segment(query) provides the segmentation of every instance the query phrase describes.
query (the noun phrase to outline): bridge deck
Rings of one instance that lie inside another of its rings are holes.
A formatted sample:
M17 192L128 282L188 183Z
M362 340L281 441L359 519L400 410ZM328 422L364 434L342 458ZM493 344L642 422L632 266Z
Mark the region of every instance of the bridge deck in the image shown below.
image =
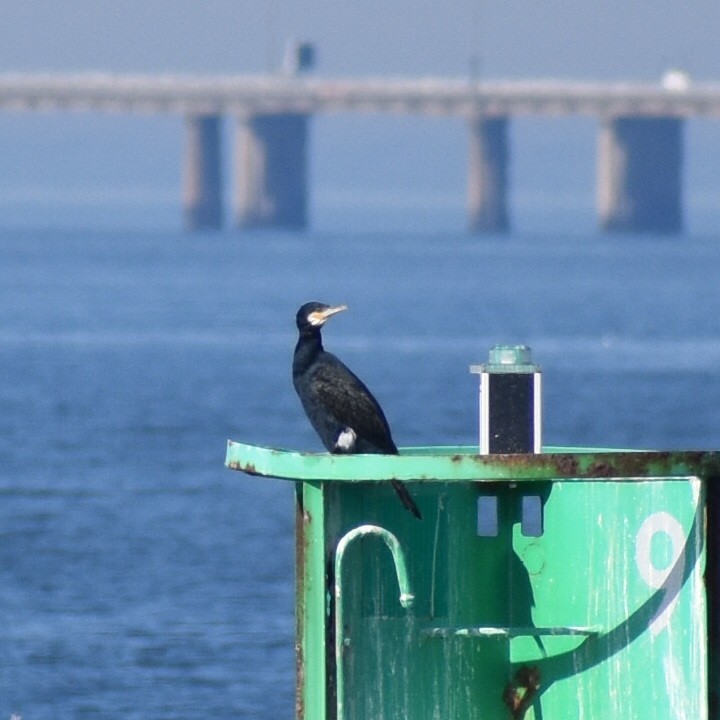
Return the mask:
M478 81L433 78L419 79L323 79L314 77L248 76L119 75L94 73L80 74L20 74L0 73L0 110L30 111L35 110L226 114L350 112L406 113L471 117L475 115L498 116L530 115L661 116L679 117L720 116L720 84L690 84L685 88L668 88L659 84L540 81Z

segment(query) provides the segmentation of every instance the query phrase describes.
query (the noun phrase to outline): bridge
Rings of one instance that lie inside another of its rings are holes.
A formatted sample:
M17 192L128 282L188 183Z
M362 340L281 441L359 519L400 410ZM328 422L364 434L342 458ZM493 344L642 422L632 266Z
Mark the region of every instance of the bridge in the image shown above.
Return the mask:
M509 123L514 116L595 116L599 122L597 197L600 228L607 231L676 233L682 231L683 120L694 117L720 117L720 84L691 84L679 75L662 84L525 81L510 82L437 79L323 79L306 76L213 76L81 74L4 74L0 74L0 111L98 111L116 113L181 113L186 119L183 201L186 223L191 228L220 227L223 216L223 193L221 169L221 117L230 116L237 120L236 187L233 194L236 223L241 227L283 227L302 230L307 224L307 138L311 115L333 112L393 113L462 117L467 121L469 144L467 193L468 225L471 232L506 232L510 224L508 204Z

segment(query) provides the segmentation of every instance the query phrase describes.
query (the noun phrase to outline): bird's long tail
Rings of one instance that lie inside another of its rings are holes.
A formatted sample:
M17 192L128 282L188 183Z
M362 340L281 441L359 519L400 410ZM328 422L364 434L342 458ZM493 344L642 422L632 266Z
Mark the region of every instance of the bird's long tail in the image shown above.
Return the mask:
M418 507L404 484L396 479L391 481L392 486L404 507L418 519L422 519L422 515Z

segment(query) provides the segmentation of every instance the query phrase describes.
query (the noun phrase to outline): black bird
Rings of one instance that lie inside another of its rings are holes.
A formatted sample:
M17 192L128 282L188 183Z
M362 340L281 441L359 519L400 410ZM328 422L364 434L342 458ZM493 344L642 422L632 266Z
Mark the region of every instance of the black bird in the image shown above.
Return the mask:
M293 359L293 383L307 416L328 452L336 453L398 454L385 416L379 404L362 381L334 355L325 351L322 344L321 327L332 316L347 309L345 305L331 306L317 302L308 302L297 311L296 320L299 336ZM404 506L418 519L422 519L421 513L407 489L400 481L393 480L392 485Z

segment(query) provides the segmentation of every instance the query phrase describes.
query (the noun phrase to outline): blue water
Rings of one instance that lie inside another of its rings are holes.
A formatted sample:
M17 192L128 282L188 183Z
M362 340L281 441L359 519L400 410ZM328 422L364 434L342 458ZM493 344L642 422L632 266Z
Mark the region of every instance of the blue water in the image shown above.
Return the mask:
M676 239L607 237L585 233L517 234L505 239L473 239L457 233L347 232L193 235L170 231L4 230L0 234L0 718L201 718L291 719L293 710L293 499L289 483L249 477L223 469L226 438L293 448L320 449L292 389L290 370L296 307L310 299L348 303L350 311L329 323L325 343L361 375L383 404L399 445L474 443L477 435L476 378L467 372L497 342L528 343L545 373L545 442L584 445L700 449L720 447L720 235Z

